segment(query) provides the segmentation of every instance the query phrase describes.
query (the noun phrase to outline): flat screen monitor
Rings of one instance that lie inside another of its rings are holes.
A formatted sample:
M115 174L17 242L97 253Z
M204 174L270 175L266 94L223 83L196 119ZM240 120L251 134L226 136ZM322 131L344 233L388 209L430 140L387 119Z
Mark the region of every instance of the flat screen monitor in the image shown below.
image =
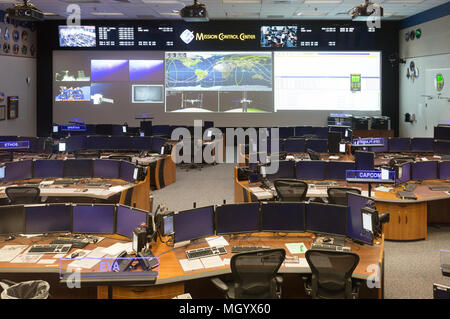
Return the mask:
M160 135L169 136L170 132L170 126L168 125L153 125L152 128L152 134L155 135Z
M388 141L388 146L389 152L409 152L410 150L410 138L404 138L390 137Z
M305 230L305 222L304 218L305 214L305 203L292 203L284 202L272 203L268 202L261 205L261 231L280 232L301 232Z
M313 134L313 130L312 126L299 126L295 127L295 136L299 136L300 137L305 135L309 135Z
M435 140L434 145L434 151L436 154L445 155L450 155L450 140Z
M143 210L137 209L122 205L119 205L117 208L116 233L130 238L133 236L133 230L142 224L147 224L147 217L148 213Z
M193 240L214 234L214 206L206 206L208 207L197 208L189 210L181 211L173 215L174 242L181 242L191 240Z
M63 232L68 232L72 231L72 216L71 212L72 208L70 205L60 204L62 205L57 204L53 205L38 205L28 206L25 208L26 220L26 233L40 233Z
M132 163L125 161L120 161L120 179L122 179L129 182L134 182L135 180L134 176L135 170L135 165Z
M327 153L328 151L328 140L326 139L307 139L306 142L306 148L314 151L320 153Z
M279 130L279 138L287 138L295 136L295 128L293 127L280 127Z
M296 178L299 179L323 180L325 177L325 170L326 162L324 161L310 160L312 161L300 161L296 163Z
M306 211L305 215L306 223L306 230L314 233L338 235L343 235L344 237L347 233L347 223L348 207L346 206L326 204L312 202L306 205Z
M120 161L116 160L104 159L95 159L93 162L93 177L100 178L110 178L115 179L119 178L119 173Z
M354 170L355 168L355 164L356 163L352 162L330 161L326 163L326 178L324 179L335 180L345 180L346 178L346 171L349 170Z
M411 163L409 162L405 163L403 163L396 166L396 174L397 180L395 181L399 184L404 183L410 180L411 180Z
M32 164L33 164L31 160L24 160L26 161L21 161L9 162L5 164L5 181L23 180L32 178Z
M365 231L363 227L362 220L361 209L366 206L371 199L363 196L351 193L347 193L348 217L347 232L347 236L355 240L366 243L371 244L373 243L373 236L371 232Z
M414 152L433 152L434 139L432 138L412 138L411 141L411 150Z
M115 205L74 205L73 208L73 233L89 233L110 234L114 234L114 217Z
M25 231L25 210L23 205L15 205L11 206L0 206L0 235L4 235L24 233Z
M250 232L255 232L259 231L259 203L245 203L243 204L231 204L219 206L216 209L216 230L217 234L243 233Z
M284 151L288 153L304 153L305 151L305 139L287 139L284 144Z
M359 151L355 151L355 169L358 170L372 170L374 169L374 165L375 153L371 152Z
M96 26L59 26L59 41L60 47L96 47Z
M63 176L63 161L59 160L37 160L35 161L34 162L34 166L33 177L36 178L62 178Z
M295 162L293 161L289 161L285 160L287 161L278 161L278 170L276 173L272 174L266 174L265 178L266 177L271 180L286 178L295 178L295 172L294 168L295 166ZM276 165L273 162L272 165Z
M161 147L165 145L167 141L167 139L166 138L158 137L152 137L152 151L153 151L158 153L161 149Z
M63 176L67 178L80 178L84 177L87 178L92 177L92 165L93 161L90 159L68 159L63 162Z
M329 128L327 127L313 127L312 130L312 134L316 136L321 139L326 139L328 138L328 134ZM344 136L344 134L341 135Z
M437 179L438 177L438 161L423 161L421 162L416 162L412 163L411 175L411 180L420 180Z
M439 165L439 178L442 179L450 179L450 161L441 161Z

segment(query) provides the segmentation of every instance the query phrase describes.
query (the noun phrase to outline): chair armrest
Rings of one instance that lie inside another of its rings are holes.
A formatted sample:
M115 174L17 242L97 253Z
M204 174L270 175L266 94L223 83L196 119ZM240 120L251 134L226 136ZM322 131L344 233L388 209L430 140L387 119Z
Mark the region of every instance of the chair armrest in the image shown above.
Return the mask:
M220 278L213 278L209 280L224 294L226 294L228 292L229 288Z

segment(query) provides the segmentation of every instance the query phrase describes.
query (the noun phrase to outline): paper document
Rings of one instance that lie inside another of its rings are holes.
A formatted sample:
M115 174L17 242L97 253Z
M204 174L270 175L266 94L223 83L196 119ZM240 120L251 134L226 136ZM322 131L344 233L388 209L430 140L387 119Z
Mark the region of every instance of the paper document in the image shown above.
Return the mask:
M185 272L187 271L191 271L201 269L203 269L203 265L200 260L201 259L191 259L193 260L185 259L181 259L183 260L179 260L179 262Z
M55 259L42 259L37 262L39 264L52 264L57 260Z
M35 263L44 255L35 255L23 254L19 254L15 259L10 262L13 263Z
M285 244L288 249L291 255L292 254L296 254L305 253L307 250L306 245L305 247L304 243L287 243Z
M390 192L393 188L391 187L380 186L374 189L377 191L388 192Z
M341 157L337 156L329 156L329 159L332 160L337 160Z
M361 195L365 197L368 197L369 195L368 191L361 191Z
M230 265L230 260L232 259L228 258L225 258L222 260L224 265Z
M206 238L206 240L210 247L221 246L228 246L229 244L225 239L223 236L214 236L216 237L212 237Z
M212 256L210 257L200 258L200 259L202 263L205 268L211 268L224 266L222 259L218 256Z
M124 190L125 188L122 186L112 186L114 187L110 187L109 190L111 192L120 192Z
M123 251L128 251L132 250L132 243L130 242L128 243L118 243L114 244L107 248L104 248L103 251L105 254L110 255L116 255L122 252Z
M68 269L84 268L87 269L91 268L101 261L100 257L101 258L105 256L104 249L105 248L99 247L98 247L93 250L85 257L86 259L75 260L68 265Z
M6 245L0 249L0 262L8 262L12 260L18 255L25 249L29 246L26 245Z
M285 267L292 268L309 268L309 264L307 262L306 258L297 258L299 257L292 259L286 259L285 264L284 262Z

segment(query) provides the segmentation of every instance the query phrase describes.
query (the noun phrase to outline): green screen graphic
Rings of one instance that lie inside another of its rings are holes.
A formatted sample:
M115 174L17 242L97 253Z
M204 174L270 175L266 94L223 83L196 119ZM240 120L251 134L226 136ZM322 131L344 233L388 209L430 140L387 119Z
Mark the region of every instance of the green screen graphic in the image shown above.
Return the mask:
M361 91L361 74L352 74L350 75L351 81L351 90L352 92L356 92Z

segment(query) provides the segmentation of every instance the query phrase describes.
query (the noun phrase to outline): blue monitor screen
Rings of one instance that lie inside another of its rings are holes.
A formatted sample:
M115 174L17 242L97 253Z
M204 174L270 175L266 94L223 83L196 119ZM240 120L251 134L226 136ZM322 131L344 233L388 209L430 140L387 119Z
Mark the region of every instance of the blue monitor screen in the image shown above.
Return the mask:
M248 232L255 232L259 231L259 203L246 203L244 204L234 204L218 206L216 209L216 230L217 234L241 233Z
M316 233L334 234L341 235L346 235L347 225L347 221L348 207L346 206L335 205L316 203L313 202L306 205L306 230Z
M365 197L351 193L347 193L348 207L348 221L347 236L351 238L365 243L372 244L373 242L373 237L372 233L365 231L362 226L362 220L361 209L366 206L370 198Z
M120 161L115 160L103 159L95 159L93 162L93 177L106 178L110 178L115 179L119 178L119 167Z
M403 151L407 152L410 151L410 138L389 138L389 152L399 152Z
M433 152L433 149L434 139L430 138L412 138L411 141L411 150L415 152Z
M122 179L129 182L134 182L135 180L134 176L135 166L134 164L129 162L123 161L121 161L120 164L120 179Z
M36 160L34 163L34 178L62 178L63 176L63 161L59 160Z
M212 205L207 207L199 208L183 211L173 215L173 226L175 234L174 242L180 242L189 240L193 240L199 238L212 235L214 234L214 210Z
M131 238L133 234L133 230L142 224L147 222L147 212L142 210L135 209L130 207L119 205L117 209L116 233Z
M439 167L440 167L439 172L440 170L440 174L439 178L442 179L450 179L450 161L441 161Z
M325 176L325 170L326 162L324 161L300 161L295 165L297 165L296 178L299 179L324 180Z
M29 206L25 208L26 220L26 233L38 233L61 232L66 232L72 230L72 224L71 205L43 205L41 206Z
M355 164L356 170L373 170L374 168L374 164L375 154L371 152L356 151L355 154Z
M305 139L287 139L284 144L284 151L288 153L304 153L305 151Z
M10 181L28 179L32 178L32 164L33 164L31 160L27 160L23 161L9 162L5 164L5 181Z
M305 230L304 218L305 210L305 203L284 203L281 202L277 203L265 203L261 205L261 231L284 231L301 232Z
M398 166L397 169L396 175L397 177L397 183L404 183L410 180L411 180L411 163L405 163L403 164Z
M307 139L306 142L306 148L314 151L320 153L327 153L328 151L328 140L326 139Z
M411 180L418 180L437 179L438 173L438 162L436 161L424 161L420 162L414 162L412 165L412 174Z
M349 170L354 170L355 168L355 163L353 162L346 162L332 161L328 161L326 165L326 179L335 180L345 180L346 178L346 171Z
M114 205L78 205L73 207L73 233L101 233L110 234L114 233Z
M279 164L278 170L275 174L266 175L267 178L271 180L283 178L295 178L295 170L294 172L295 162L293 161L278 161L278 166ZM275 165L273 162L271 165Z
M79 177L92 177L92 162L94 162L90 159L84 159L80 160L76 159L69 159L64 161L63 166L63 173L64 177L72 178Z

